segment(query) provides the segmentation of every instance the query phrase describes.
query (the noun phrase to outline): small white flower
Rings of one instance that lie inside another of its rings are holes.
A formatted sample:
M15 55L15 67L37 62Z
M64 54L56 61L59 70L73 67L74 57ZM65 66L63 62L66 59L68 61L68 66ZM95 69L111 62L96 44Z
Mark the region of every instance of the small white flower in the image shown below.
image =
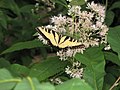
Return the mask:
M81 63L77 62L73 62L73 63L72 67L67 66L65 69L66 74L70 75L70 77L75 78L80 78L80 80L83 76L83 68L80 68Z
M71 5L67 5L69 9L70 7L71 9Z
M82 28L84 28L86 30L90 30L91 25L92 27L92 21L91 23L90 19L85 19L84 23L82 23Z
M38 33L38 39L44 43L42 44L47 44L49 42L45 39Z
M62 84L63 83L60 78L56 78L54 79L50 79L50 81L56 84Z
M73 67L80 67L81 63L80 63L77 61L73 63Z
M105 36L107 34L108 28L106 25L102 25L101 28L100 36L101 34L101 36Z
M72 51L69 47L66 52L66 54L68 57L72 57L73 55L73 49Z
M58 29L56 28L58 28L55 24L54 26L52 25L49 25L45 26L45 28L58 32Z
M94 17L94 13L86 11L83 11L79 14L81 19L90 19L90 20Z
M60 13L58 16L55 16L51 18L51 23L52 23L58 26L58 27L63 25L66 24L66 16L62 16Z
M36 2L35 7L38 7L39 5L39 3L37 3Z
M105 17L105 6L101 6L100 4L95 4L93 0L92 2L87 4L88 7L87 8L96 12L99 16L104 17Z
M110 50L111 49L110 45L108 45L103 49L106 50Z
M62 34L65 35L66 31L66 29L62 27L57 30L57 31Z
M83 53L83 52L85 49L85 47L81 48L82 47L78 48L80 47L76 48L72 48L74 49L70 48L69 48L65 50L61 50L57 52L57 56L61 57L59 59L64 61L68 59L68 57L72 57L75 56L76 53Z
M71 2L73 0L67 0L65 1Z
M68 11L68 15L74 16L72 15L78 16L81 12L81 6L74 6L70 7Z
M96 27L101 28L102 24L102 22L98 21L96 21Z
M67 58L66 52L63 51L65 50L61 50L57 52L57 56L61 57L59 58L62 62L63 61L67 60L68 56Z

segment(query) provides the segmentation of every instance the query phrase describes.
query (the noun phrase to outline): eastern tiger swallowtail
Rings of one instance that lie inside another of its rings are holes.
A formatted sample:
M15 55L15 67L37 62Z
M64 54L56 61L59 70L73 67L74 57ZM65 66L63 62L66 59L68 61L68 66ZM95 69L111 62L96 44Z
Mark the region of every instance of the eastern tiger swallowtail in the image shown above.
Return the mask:
M38 27L36 28L39 34L41 35L46 39L54 46L61 48L71 47L82 46L82 47L85 45L81 44L81 42L79 42L76 40L68 36L64 36L60 35L56 32L52 30L44 28L45 27Z

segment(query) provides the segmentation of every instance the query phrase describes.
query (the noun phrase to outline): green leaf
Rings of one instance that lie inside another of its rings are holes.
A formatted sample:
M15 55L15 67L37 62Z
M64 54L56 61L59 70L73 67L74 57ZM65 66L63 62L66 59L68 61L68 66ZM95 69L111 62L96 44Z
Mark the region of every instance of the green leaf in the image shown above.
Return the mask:
M6 30L7 28L7 16L2 12L0 12L0 22L1 26L3 26Z
M55 74L60 72L60 71L64 70L65 66L66 66L67 62L63 61L65 62L59 60L57 57L53 57L49 58L46 60L40 63L36 64L31 68L30 75L32 77L37 77L40 81L46 79L51 76L55 75Z
M110 28L109 32L108 33L108 42L113 50L114 51L118 53L119 60L120 58L120 26L115 26L117 27Z
M24 77L28 75L30 70L26 67L18 64L12 64L10 68L10 70L16 74L16 75L21 76L23 77L24 75Z
M109 73L105 75L104 85L103 86L103 90L109 90L110 88L116 80L116 78L111 74Z
M109 26L113 23L114 17L115 15L113 11L108 10L106 13L106 16L105 21L107 25L108 26Z
M0 27L0 44L3 43L4 39L4 34L2 30L2 27ZM2 45L1 44L1 46L2 46Z
M51 0L55 2L55 3L59 3L58 4L63 6L67 8L68 8L67 5L67 4L65 0Z
M16 51L25 49L29 49L37 47L47 47L41 43L41 42L37 40L34 40L32 41L20 42L11 46L11 47L2 52L1 54L4 54Z
M67 81L62 84L56 86L56 90L95 90L91 88L85 81L75 78L76 79L72 79Z
M10 65L10 61L9 63L6 59L3 58L0 58L0 68L6 68L10 67L11 63Z
M18 15L20 15L19 8L15 2L14 0L0 0L0 8L3 8L13 10L11 11Z
M110 65L106 67L106 73L104 81L104 85L103 90L110 90L110 88L115 82L120 75L120 67L116 65L112 66L111 67ZM114 87L115 88L111 90L119 90L120 88L120 84L118 86Z
M2 27L0 27L0 44L4 42L4 37L5 39L2 29ZM1 49L2 49L1 47L0 51L1 53Z
M29 5L26 5L20 8L20 11L23 13L32 13L32 11L31 11L34 7L34 5L27 4Z
M21 57L21 62L22 60L23 65L28 66L31 64L33 58L28 55L23 55L25 56Z
M21 82L17 84L14 90L55 90L55 87L49 83L42 83L40 84L38 80L36 78L26 77L28 78L24 78Z
M17 84L14 90L40 90L40 85L39 81L35 78L34 78L26 77L28 78L24 78L21 82Z
M40 90L55 90L55 88L52 84L48 83L41 83L40 88Z
M105 59L110 61L120 66L120 60L117 55L111 52L104 52L105 58Z
M70 3L70 5L81 5L85 4L85 0L72 0Z
M3 90L10 90L14 87L16 83L21 81L22 80L18 79L13 78L13 77L7 69L0 69L0 89Z
M119 77L120 75L120 67L118 66L108 66L110 67L106 67L106 72L110 73L116 77Z
M112 5L109 9L109 10L117 8L120 8L120 1L118 1L113 4Z
M105 72L104 71L105 66L105 62L103 54L100 48L96 47L88 49L83 53L85 54L79 54L81 53L75 55L76 60L77 60L86 65L86 67L84 71L84 75L83 73L84 76L83 76L86 82L90 84L94 90L102 90L104 77Z
M41 49L40 47L40 50L41 55L45 60L47 56L47 52L46 48L42 47Z

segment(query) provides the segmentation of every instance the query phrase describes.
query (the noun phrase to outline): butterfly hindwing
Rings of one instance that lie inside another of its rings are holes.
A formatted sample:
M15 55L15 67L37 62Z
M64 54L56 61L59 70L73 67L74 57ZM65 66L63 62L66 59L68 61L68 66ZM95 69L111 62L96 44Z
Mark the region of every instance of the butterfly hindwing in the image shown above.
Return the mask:
M69 47L73 47L81 45L81 43L79 41L78 43L76 39L76 42L73 38L72 40L70 37L63 42L59 44L59 47L62 48Z

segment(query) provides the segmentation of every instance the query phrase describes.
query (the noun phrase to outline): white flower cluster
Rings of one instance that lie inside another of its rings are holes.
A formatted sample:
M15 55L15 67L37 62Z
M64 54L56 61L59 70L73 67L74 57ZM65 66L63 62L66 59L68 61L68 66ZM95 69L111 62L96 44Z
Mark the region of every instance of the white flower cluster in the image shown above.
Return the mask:
M100 5L101 4L96 4L93 2L87 4L88 7L87 8L94 12L99 16L98 19L99 21L100 19L101 17L101 21L105 22L104 21L105 15L105 7ZM100 18L99 19L99 17L100 17Z
M54 79L50 79L51 82L55 84L62 84L63 83L60 78L56 78Z
M72 67L67 66L67 68L65 68L65 72L69 75L71 76L69 77L76 78L80 78L80 80L83 76L83 68L79 67L81 66L81 62L80 64L77 60L77 62L73 62L73 63Z
M107 43L107 35L108 27L104 24L105 14L105 7L99 4L96 4L93 2L90 3L86 2L87 3L86 10L82 10L81 6L70 6L68 11L68 15L66 16L62 16L64 15L60 14L57 16L53 16L50 20L50 21L52 25L45 26L45 28L48 28L55 31L60 34L65 35L71 36L72 38L76 39L84 45L84 47L72 48L68 48L65 50L61 50L57 52L57 56L59 56L61 60L66 60L69 58L67 57L72 57L78 52L84 53L83 52L84 50L89 47L93 46L97 46L102 43ZM42 38L41 40L45 43L46 43ZM39 38L41 38L40 36Z
M74 37L74 38L79 37L79 41L85 45L85 47L81 48L73 49L69 49L65 51L61 50L62 51L57 52L57 55L61 57L60 58L61 60L65 60L68 58L66 57L71 57L75 55L78 51L79 52L83 53L83 49L84 51L86 47L87 48L91 46L97 46L102 43L107 43L107 35L108 27L104 24L105 14L105 7L99 4L96 4L94 2L88 3L86 8L87 10L85 11L81 10L81 6L70 6L68 11L68 15L71 17L67 17L60 15L59 15L57 19L53 17L52 16L52 20L57 21L57 22L61 21L62 24L57 27L56 31L58 32L62 32L62 29L64 34L65 32L70 35ZM53 21L52 23L54 23L56 25ZM58 20L59 17L59 21Z
M38 13L42 13L41 12L40 8L41 9L40 5L42 5L39 3L43 2L45 4L43 5L47 7L43 9L42 7L42 11L46 10L44 11L46 12L47 11L48 12L55 8L55 3L53 1L49 0L34 0L36 1L35 8L31 10Z
M69 57L72 57L78 52L84 53L82 52L86 49L84 48L76 48L70 49L72 48L67 48L65 52L64 49L60 50L57 52L57 56L60 56L59 60L60 58L61 62L63 59L63 61L68 60Z

